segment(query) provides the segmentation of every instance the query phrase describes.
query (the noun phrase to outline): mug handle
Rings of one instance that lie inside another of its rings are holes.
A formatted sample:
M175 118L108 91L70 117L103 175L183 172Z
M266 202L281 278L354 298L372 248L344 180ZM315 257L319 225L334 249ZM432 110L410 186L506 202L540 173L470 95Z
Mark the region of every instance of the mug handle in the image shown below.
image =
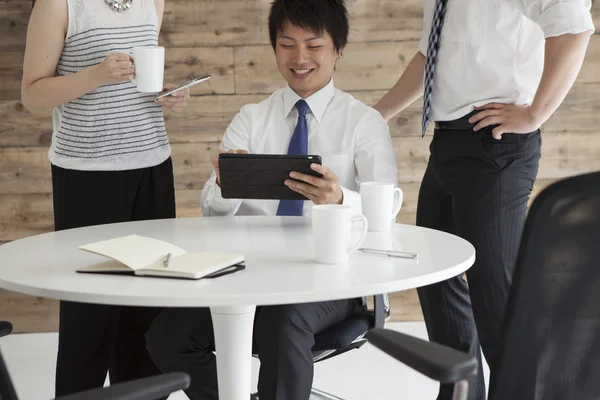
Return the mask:
M366 237L368 230L368 223L367 219L364 215L360 214L357 214L350 219L352 223L356 222L361 221L363 226L363 231L361 235L361 237L354 245L349 247L348 250L348 254L353 252L357 250L363 243Z
M132 58L133 62L132 62L134 69L134 74L135 72L135 59L133 51L126 51L125 53L129 55ZM130 82L135 86L137 86L137 82L135 76L134 77Z
M402 189L398 188L397 187L394 191L394 198L396 198L396 194L398 194L398 200L392 212L391 219L394 221L402 206L403 200L403 193Z

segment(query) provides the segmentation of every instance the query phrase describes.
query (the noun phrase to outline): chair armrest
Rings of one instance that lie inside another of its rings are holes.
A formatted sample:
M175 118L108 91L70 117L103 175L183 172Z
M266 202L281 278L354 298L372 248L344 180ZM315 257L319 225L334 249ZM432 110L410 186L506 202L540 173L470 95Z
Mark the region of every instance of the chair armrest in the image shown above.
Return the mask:
M136 380L122 383L103 388L94 389L58 398L55 400L155 400L168 397L171 393L189 388L190 378L186 373L176 372Z
M383 328L385 324L386 318L387 307L386 306L386 299L387 295L385 294L373 295L373 304L374 308L373 311L374 319L374 323L373 328Z
M12 331L12 324L8 322L4 321L0 321L0 337L6 336L10 334Z
M366 334L367 340L376 347L411 368L436 381L443 383L452 383L466 379L477 374L478 370L478 360L464 353L436 343L423 340L398 332L385 329L373 329Z

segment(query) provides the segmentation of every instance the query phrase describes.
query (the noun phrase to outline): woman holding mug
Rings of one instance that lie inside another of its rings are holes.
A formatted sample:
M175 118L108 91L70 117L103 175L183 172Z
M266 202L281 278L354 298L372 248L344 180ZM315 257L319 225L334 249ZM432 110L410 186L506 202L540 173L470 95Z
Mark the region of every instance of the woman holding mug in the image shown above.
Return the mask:
M171 150L164 127L163 108L178 112L184 108L189 97L188 88L154 102L155 93L140 93L132 82L136 74L129 53L133 47L157 46L165 0L35 0L29 24L23 70L22 103L33 112L52 111L54 128L49 156L52 172L55 230L119 222L175 217L175 198ZM146 352L144 334L159 310L151 308L125 307L61 302L56 387L57 396L102 386L109 369L111 382L115 383L159 373Z

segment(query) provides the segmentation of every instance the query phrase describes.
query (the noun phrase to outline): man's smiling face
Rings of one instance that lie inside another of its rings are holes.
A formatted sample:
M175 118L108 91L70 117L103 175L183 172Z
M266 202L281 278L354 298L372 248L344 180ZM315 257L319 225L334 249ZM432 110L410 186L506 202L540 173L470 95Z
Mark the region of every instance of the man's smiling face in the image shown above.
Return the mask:
M320 34L293 25L287 20L283 25L283 29L278 33L275 52L278 68L290 87L302 98L307 98L328 84L332 76L336 61L340 56L340 52L336 51L332 38L326 30Z

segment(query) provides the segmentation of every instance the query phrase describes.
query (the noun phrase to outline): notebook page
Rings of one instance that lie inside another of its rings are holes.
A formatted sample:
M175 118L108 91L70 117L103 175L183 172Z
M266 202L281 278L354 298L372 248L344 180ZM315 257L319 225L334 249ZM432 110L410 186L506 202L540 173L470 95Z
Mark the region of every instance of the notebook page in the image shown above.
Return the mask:
M167 254L171 252L171 263L174 257L186 254L186 251L176 246L166 242L152 238L135 235L130 235L122 237L98 242L79 247L83 250L111 258L120 262L135 270L152 265L161 264Z

